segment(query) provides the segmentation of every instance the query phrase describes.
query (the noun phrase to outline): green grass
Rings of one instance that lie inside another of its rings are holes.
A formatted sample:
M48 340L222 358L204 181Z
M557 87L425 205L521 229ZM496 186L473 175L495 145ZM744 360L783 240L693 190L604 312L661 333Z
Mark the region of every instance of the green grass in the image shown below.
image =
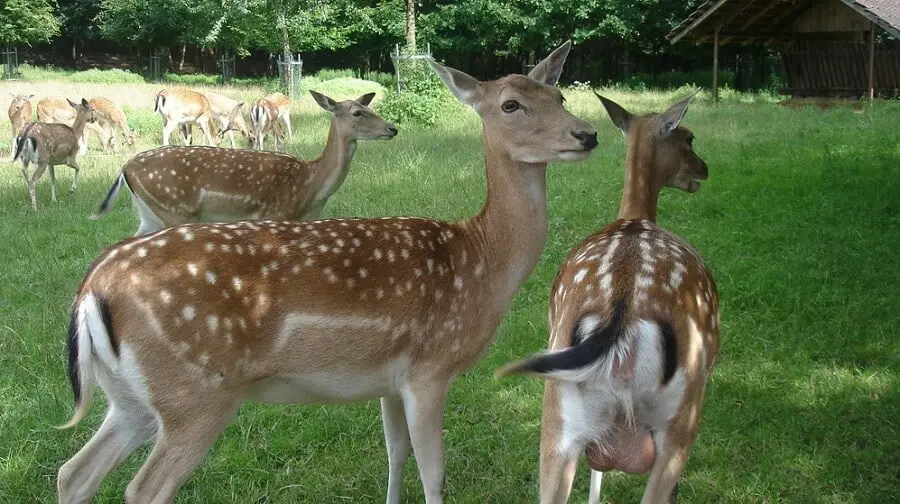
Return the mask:
M768 503L884 503L900 501L900 340L897 333L900 303L900 102L882 102L857 114L848 108L794 110L772 104L772 97L736 94L716 108L701 94L684 121L696 134L695 147L710 165L710 179L695 196L668 190L661 198L659 222L688 239L700 250L715 274L722 300L722 352L707 393L702 426L681 486L683 502ZM94 150L81 159L83 178L74 196L64 194L72 171L59 166L60 203L51 205L47 178L38 183L38 213L29 211L19 169L4 150L0 182L0 467L0 502L54 502L56 470L87 441L102 417L105 403L97 396L90 416L74 430L53 430L71 414L71 394L65 376L65 328L69 304L87 266L102 248L133 234L137 223L128 203L122 201L102 221L88 221L128 154L104 155ZM547 293L557 266L571 246L615 216L622 187L623 141L591 93L568 91L568 108L599 127L601 147L584 163L553 165L548 171L550 234L542 261L517 296L487 357L454 384L445 416L448 504L535 502L542 383L527 379L494 380L493 368L545 347ZM380 503L384 500L387 468L377 401L344 406L276 406L247 403L181 492L177 502ZM485 195L481 133L476 113L459 107L437 127L422 131L406 126L395 140L361 142L346 182L328 205L327 214L369 216L413 214L454 220L477 212ZM149 110L158 85L81 88L69 83L47 87L72 98L82 92L117 93L140 132L140 150L157 145L161 125ZM307 97L295 106L293 154L309 159L319 152L326 136L327 116ZM612 473L605 480L604 503L638 502L646 477ZM144 448L106 479L96 502L122 502L122 492L147 452ZM610 96L636 111L658 110L677 96L673 93L627 94L610 89ZM423 503L414 463L405 473L406 502ZM586 502L587 472L581 468L572 502ZM335 88L336 99L357 96L365 89ZM8 148L9 125L0 125L0 149ZM257 96L262 89L228 89L237 96Z

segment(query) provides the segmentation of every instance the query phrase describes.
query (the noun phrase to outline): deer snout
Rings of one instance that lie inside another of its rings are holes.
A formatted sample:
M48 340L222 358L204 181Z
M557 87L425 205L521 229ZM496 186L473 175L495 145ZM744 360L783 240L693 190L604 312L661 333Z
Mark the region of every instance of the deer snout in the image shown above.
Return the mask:
M598 144L596 131L589 133L585 131L572 131L571 135L579 141L585 150L591 150L597 146Z
M387 128L387 129L390 133L392 136L396 136L399 132L395 125L389 125Z

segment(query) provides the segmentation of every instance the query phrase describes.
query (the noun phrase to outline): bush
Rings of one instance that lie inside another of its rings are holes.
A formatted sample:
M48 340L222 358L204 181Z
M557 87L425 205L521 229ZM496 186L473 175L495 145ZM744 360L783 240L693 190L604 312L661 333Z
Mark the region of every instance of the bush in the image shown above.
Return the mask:
M126 70L118 69L101 70L99 69L89 69L91 70L79 71L72 74L68 80L75 83L110 84L126 84L145 83L144 77Z
M388 89L395 88L395 78L392 73L372 71L372 72L363 73L362 79L373 81L378 83L382 86Z
M358 77L357 72L351 69L335 69L325 68L320 70L313 75L314 78L320 81L342 78L354 78Z
M379 103L378 112L387 120L399 123L411 123L427 126L434 126L447 106L452 104L452 97L446 90L443 84L425 60L403 60L399 62L401 78L401 93L396 92L395 86L391 87L384 100Z
M712 87L712 71L698 71L688 72L672 71L653 75L642 73L634 74L623 83L625 87L635 91L645 91L651 89L661 89L666 90L679 88L687 86L700 87L708 89ZM735 87L735 72L719 70L719 87Z

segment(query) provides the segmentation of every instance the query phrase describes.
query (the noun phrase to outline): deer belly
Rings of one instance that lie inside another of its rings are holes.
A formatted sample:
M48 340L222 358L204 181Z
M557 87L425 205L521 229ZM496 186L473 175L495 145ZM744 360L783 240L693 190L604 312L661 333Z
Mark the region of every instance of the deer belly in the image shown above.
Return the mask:
M314 403L323 404L352 402L382 397L393 394L393 381L388 373L374 372L369 373L356 371L347 373L335 372L325 372L300 375L271 377L256 382L248 390L248 397L264 402L288 404L305 403Z
M198 199L198 220L203 222L218 221L225 221L249 218L253 219L259 217L261 203L249 194L230 193L201 189Z
M655 448L651 433L647 431L634 431L624 434L618 434L603 443L609 448L602 449L598 443L594 442L589 443L585 450L589 466L594 470L603 472L616 469L629 473L646 473L652 468L656 457Z

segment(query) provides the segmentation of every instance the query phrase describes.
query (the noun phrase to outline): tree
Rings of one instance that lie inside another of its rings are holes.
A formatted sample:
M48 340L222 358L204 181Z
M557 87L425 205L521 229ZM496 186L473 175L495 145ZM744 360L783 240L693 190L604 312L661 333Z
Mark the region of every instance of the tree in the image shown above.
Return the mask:
M415 51L416 45L416 6L417 0L405 0L405 4L406 8L405 13L405 38L408 48Z
M53 13L53 6L49 0L7 0L0 9L0 43L9 45L18 44L30 45L34 43L48 42L59 33L59 24Z
M72 42L72 57L73 63L77 64L80 58L80 54L86 42L101 39L101 33L97 18L100 13L101 4L95 0L58 0L58 15L62 34Z

